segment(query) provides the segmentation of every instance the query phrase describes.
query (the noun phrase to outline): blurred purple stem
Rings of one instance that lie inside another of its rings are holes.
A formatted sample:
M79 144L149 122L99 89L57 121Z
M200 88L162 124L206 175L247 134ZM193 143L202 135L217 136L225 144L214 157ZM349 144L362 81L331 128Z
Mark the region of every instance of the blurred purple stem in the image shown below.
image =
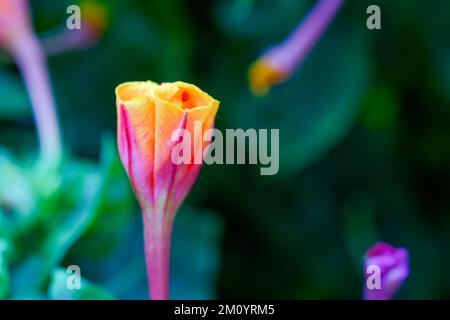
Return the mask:
M320 0L301 23L296 27L288 37L281 45L274 47L267 52L266 57L284 72L291 73L310 51L320 38L322 34L333 19L333 18L345 0Z
M11 51L18 65L30 96L37 128L41 150L41 158L45 161L59 162L61 155L61 139L57 119L54 100L52 94L46 63L46 58L43 52L38 39L33 34L25 34L15 39L11 47Z

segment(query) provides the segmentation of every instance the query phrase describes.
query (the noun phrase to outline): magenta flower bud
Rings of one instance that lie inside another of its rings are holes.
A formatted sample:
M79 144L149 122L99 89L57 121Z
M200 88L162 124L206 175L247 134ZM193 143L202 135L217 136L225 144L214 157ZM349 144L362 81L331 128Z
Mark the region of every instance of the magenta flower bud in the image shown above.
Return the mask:
M409 275L409 254L406 248L395 248L388 244L383 242L379 242L367 250L364 263L364 300L391 300L395 294Z

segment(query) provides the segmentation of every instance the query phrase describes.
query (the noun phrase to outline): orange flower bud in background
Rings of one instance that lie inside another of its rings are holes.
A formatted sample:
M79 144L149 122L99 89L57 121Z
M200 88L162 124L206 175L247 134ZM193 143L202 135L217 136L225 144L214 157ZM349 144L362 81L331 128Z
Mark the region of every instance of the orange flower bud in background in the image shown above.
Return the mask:
M201 166L193 160L188 164L175 164L172 160L172 152L177 142L173 140L173 134L179 129L188 130L193 138L191 150L192 159L209 145L203 142L202 137L194 135L194 123L201 123L203 132L213 127L219 102L195 86L181 82L157 84L150 81L145 82L130 82L119 85L116 89L118 125L117 134L120 157L142 210L144 225L146 259L151 299L169 299L169 277L170 243L172 225L177 209L189 192L197 177Z
M82 14L82 28L87 28L89 32L92 36L92 40L97 40L105 31L108 25L109 19L109 15L107 10L104 5L100 2L92 0L85 0L80 3L80 7Z
M45 36L42 41L47 55L53 55L89 47L97 43L101 38L107 29L109 22L109 12L107 7L101 2L94 0L84 0L79 3L81 18L81 29L68 30L65 25L63 29L50 32L49 35Z

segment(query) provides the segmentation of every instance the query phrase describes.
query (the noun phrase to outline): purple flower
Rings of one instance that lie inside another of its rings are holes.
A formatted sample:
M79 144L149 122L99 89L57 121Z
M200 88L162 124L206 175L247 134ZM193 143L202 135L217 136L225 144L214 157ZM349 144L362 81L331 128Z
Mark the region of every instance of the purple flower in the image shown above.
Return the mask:
M364 300L388 300L392 298L409 275L409 254L406 248L395 248L388 244L383 242L379 242L368 249L365 256L364 269Z

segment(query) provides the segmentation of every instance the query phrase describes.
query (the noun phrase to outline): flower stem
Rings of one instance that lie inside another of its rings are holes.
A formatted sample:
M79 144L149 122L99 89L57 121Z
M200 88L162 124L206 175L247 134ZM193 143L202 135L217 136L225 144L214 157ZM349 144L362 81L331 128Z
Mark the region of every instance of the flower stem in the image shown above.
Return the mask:
M291 33L281 47L283 48L282 52L288 52L281 57L284 61L283 63L285 71L291 71L303 60L320 38L325 30L331 22L345 0L320 0L308 14L305 18Z
M36 123L41 151L41 160L47 161L58 162L61 158L61 139L58 125L53 96L46 66L46 59L42 49L38 40L33 34L24 34L15 39L11 47L11 51L18 65L30 96L32 106Z
M159 218L154 215L146 215L144 211L143 225L144 223L144 246L147 269L148 282L150 293L150 299L155 300L169 300L169 285L170 263L170 252L171 238L172 222L164 223Z

